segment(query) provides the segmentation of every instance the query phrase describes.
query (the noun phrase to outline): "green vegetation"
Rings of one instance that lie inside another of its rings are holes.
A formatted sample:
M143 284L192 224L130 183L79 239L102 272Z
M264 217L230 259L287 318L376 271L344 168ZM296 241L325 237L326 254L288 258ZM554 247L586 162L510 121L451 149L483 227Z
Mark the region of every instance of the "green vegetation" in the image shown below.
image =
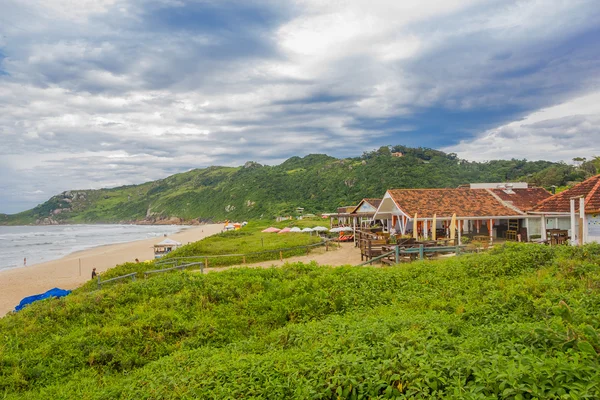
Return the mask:
M425 261L390 268L330 267L296 264L277 269L239 269L206 275L178 272L95 291L85 287L64 298L40 302L0 320L0 389L7 399L70 399L283 398L347 399L372 398L446 398L453 399L506 398L510 399L549 398L574 399L600 397L599 359L600 339L600 245L589 245L582 248L511 244L483 254L467 255L441 261Z
M265 233L260 232L268 226L264 223L253 221L239 231L228 231L205 238L199 241L187 244L172 252L162 257L159 261L164 261L184 257L186 263L203 262L209 257L208 268L235 265L242 265L244 261L250 263L272 260L277 260L281 257L286 258L308 254L306 247L322 243L322 239L317 235L312 236L306 233L289 233L285 234ZM138 278L143 278L143 272L160 269L168 267L168 265L158 265L157 260L141 263L125 263L110 269L102 274L101 278L104 280L136 272ZM310 227L317 225L315 221L307 220L300 221L283 221L274 225L282 228L287 226ZM89 282L87 286L90 290L96 287L96 282ZM226 256L234 253L236 256ZM179 264L185 263L181 260Z
M306 233L290 233L284 234L253 232L244 230L221 233L185 246L163 257L164 261L176 257L195 257L189 261L204 261L206 256L221 256L217 258L209 258L209 267L241 264L244 259L248 263L279 259L280 255L278 252L268 252L274 250L283 249L282 254L284 258L307 254L307 249L300 247L322 243L322 239L317 235L311 236ZM243 258L239 256L223 257L232 254L249 254Z
M0 214L0 224L54 223L108 223L138 221L155 222L172 218L187 220L210 220L270 218L280 215L293 215L297 207L304 207L306 213L330 212L341 206L357 204L364 197L380 198L388 188L426 188L455 187L465 183L525 180L533 184L545 187L569 185L597 173L597 160L583 161L578 166L542 161L529 162L525 160L498 160L480 163L458 159L456 155L429 149L395 146L364 153L361 157L340 159L318 154L291 158L278 166L264 166L250 161L240 168L222 167L211 167L174 175L158 181L111 189L69 191L54 197L31 210L9 216ZM403 152L403 157L392 157L392 152Z

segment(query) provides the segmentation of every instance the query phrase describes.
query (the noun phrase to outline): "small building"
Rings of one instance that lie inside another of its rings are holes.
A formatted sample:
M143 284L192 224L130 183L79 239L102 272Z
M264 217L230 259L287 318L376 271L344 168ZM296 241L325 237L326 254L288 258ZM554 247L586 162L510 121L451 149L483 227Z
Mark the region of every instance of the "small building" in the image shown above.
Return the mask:
M182 245L182 243L167 238L159 243L154 245L154 255L155 259L163 256L169 253Z
M544 228L542 232L542 239L547 240L549 235L556 231L565 231L573 244L600 242L600 175L596 175L569 189L543 200L530 210L529 214L537 217Z
M404 154L401 152L393 152L390 154L394 157L403 157Z
M383 199L371 198L363 198L359 203L350 213L353 219L353 226L362 227L366 225L370 225L371 223L375 222L374 217L377 210L382 200Z

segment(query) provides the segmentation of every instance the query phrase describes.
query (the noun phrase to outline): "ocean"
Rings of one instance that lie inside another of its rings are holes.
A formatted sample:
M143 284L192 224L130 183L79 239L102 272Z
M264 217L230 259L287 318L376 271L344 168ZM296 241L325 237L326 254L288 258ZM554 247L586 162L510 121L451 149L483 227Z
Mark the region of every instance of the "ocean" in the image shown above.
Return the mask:
M27 258L27 265L35 264L58 259L77 251L83 250L103 245L128 242L167 235L178 232L185 226L175 225L53 225L51 226L0 226L0 270L10 268L21 267L25 258Z

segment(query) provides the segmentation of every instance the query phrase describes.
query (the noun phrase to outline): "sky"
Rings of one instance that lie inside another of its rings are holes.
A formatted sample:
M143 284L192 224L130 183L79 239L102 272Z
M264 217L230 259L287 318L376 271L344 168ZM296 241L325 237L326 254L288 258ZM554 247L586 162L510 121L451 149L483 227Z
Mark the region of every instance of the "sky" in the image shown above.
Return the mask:
M0 212L11 213L26 210L65 190L111 187L159 179L178 172L215 165L238 166L249 160L274 165L294 155L324 153L338 157L356 156L384 145L403 145L441 149L475 161L513 158L570 162L573 158L600 155L600 4L599 0L354 0L279 0L0 0Z

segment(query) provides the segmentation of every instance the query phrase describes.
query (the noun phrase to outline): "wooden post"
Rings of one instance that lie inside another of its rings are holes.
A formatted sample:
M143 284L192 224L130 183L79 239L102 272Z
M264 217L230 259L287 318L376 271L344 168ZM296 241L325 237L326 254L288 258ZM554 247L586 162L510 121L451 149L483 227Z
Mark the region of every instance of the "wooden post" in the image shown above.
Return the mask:
M325 241L326 247L326 251L328 251L328 240Z
M246 258L244 254L243 259L243 264L246 264Z
M308 257L309 253L309 248L307 245L306 250L306 254Z
M489 222L489 230L490 244L492 244L493 240L493 219L490 219Z
M542 241L546 241L548 240L547 235L547 229L545 216L542 213L541 218L541 237Z
M81 276L81 258L79 258L79 276Z
M208 265L208 259L209 258L205 257L205 267L208 267L209 263Z
M420 260L423 260L424 258L424 247L422 243L420 246L419 244L419 254Z
M460 247L458 244L455 249L455 254L458 256L460 253Z
M101 285L100 276L97 276L97 279L98 289L102 288L101 287Z
M398 264L399 264L399 247L397 244L395 247L395 263Z
M585 225L585 200L582 196L579 200L580 201L579 208L579 245L583 246L586 242L586 237L585 239L586 234L585 229L584 223Z
M280 253L280 260L283 261L283 255L282 251L278 252Z

